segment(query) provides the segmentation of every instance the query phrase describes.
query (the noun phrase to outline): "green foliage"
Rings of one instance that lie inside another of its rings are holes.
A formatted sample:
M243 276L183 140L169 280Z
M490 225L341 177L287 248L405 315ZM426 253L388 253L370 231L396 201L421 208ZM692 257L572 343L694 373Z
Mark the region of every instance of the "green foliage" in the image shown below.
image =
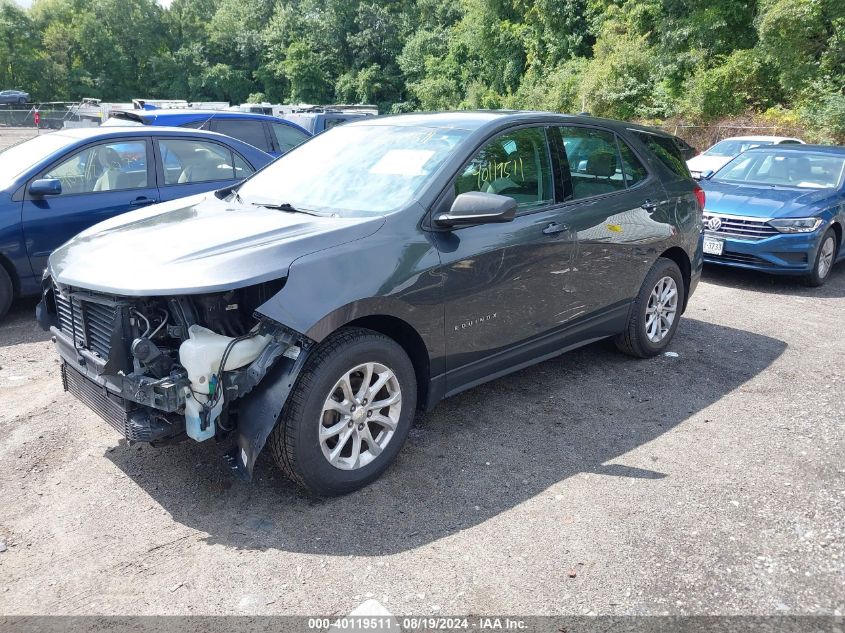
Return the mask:
M681 102L681 110L696 118L707 120L719 117L740 114L749 110L762 111L775 104L778 96L778 85L774 79L774 70L755 49L735 51L713 68L699 67L686 83Z
M86 95L119 102L135 97L166 97L199 100L319 102L371 102L390 112L464 108L531 108L573 112L585 109L595 114L623 118L660 118L678 116L700 121L764 111L793 120L821 140L845 138L843 107L845 79L845 3L841 0L481 0L174 0L166 10L154 0L35 0L31 9L23 10L9 0L0 0L0 86L23 88L42 100L77 99Z

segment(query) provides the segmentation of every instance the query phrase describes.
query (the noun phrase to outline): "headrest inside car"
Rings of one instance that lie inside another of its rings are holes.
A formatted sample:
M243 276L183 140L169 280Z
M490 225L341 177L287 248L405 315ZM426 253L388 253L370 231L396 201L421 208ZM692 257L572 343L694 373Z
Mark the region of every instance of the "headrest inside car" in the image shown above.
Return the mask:
M614 175L616 171L616 154L606 151L599 151L589 155L587 160L586 169L586 173L599 177L610 177Z

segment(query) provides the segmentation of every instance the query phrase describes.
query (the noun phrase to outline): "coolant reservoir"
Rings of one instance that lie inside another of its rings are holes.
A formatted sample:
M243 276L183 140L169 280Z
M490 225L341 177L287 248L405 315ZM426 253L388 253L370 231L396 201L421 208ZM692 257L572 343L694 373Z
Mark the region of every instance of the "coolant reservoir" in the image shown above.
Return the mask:
M217 334L208 329L198 325L193 325L188 329L189 339L181 344L179 351L180 364L187 370L193 393L186 400L186 433L196 441L202 441L215 435L215 421L222 410L223 402L222 394L208 417L209 423L205 429L201 428L200 412L213 393L212 378L218 372L223 355L232 338ZM260 335L238 342L233 347L228 356L224 370L233 370L244 366L254 361L271 340L270 335Z

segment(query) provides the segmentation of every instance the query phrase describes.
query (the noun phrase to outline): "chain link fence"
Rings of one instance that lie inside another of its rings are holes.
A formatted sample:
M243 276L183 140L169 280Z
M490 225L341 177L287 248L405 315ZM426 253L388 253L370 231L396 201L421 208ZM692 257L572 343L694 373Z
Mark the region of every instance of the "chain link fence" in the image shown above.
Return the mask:
M52 129L60 129L64 127L74 127L99 125L99 121L93 119L81 110L86 106L77 102L40 102L42 103L4 105L0 105L0 127ZM39 120L36 125L36 116Z
M701 152L719 141L729 137L739 136L760 135L778 136L802 138L804 132L801 128L785 126L758 126L737 124L701 125L672 124L656 126L681 138Z

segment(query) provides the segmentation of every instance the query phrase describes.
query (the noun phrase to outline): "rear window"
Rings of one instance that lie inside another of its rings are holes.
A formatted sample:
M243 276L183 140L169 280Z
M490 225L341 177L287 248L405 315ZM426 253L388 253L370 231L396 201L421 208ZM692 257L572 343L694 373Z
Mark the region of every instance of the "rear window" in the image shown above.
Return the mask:
M691 177L685 161L678 146L672 137L668 137L642 132L635 132L635 134L655 155L663 164L680 177L687 178Z
M305 132L291 126L279 123L270 123L273 132L280 152L286 153L309 138Z
M217 119L214 124L214 131L237 139L247 143L265 152L270 152L272 151L265 133L263 121L236 119Z

